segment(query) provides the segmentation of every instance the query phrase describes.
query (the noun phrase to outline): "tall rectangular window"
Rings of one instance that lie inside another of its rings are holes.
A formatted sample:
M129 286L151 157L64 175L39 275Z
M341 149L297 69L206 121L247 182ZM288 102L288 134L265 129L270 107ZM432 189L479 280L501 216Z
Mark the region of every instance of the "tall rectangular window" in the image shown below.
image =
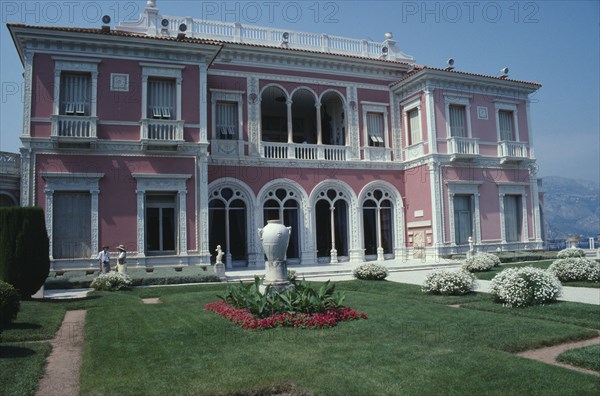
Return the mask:
M455 243L458 245L467 244L469 236L473 236L473 208L472 201L473 203L472 195L455 195L453 203L454 209Z
M145 222L146 226L146 248L149 253L174 253L176 250L177 231L176 215L176 194L148 194L146 198Z
M216 130L218 139L230 140L234 140L238 139L238 129L239 125L238 116L238 104L230 102L217 102L216 107Z
M369 138L369 146L376 147L385 147L384 136L384 113L378 113L368 112L367 115L367 130Z
M409 128L409 145L413 145L422 142L420 124L419 113L418 109L414 109L408 112Z
M467 137L465 123L466 115L465 106L455 105L449 105L449 118L450 132L450 136L455 137Z
M521 195L504 195L504 209L505 231L506 242L518 242L522 240L522 199Z
M53 210L52 214L53 218L52 226L53 250L53 258L57 259L78 258L88 258L92 256L91 247L91 194L88 192L55 192L53 196Z
M63 115L82 116L90 116L90 108L91 76L88 74L78 74L64 73L61 75L60 100L59 114Z
M154 79L150 78L148 81L148 96L147 101L148 105L147 114L147 118L162 119L175 119L176 112L175 105L175 80L161 79Z
M500 141L513 141L515 140L514 136L513 115L512 111L501 110L498 112L500 131Z

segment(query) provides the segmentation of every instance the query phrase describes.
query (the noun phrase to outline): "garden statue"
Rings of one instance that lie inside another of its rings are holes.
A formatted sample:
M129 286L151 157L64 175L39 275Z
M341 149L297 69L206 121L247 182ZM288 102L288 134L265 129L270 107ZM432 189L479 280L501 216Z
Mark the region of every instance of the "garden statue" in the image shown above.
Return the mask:
M217 247L215 251L217 252L216 256L215 271L216 275L221 279L225 279L226 278L225 269L225 265L222 261L222 258L224 254L222 250L220 245L217 245Z
M263 281L263 287L262 292L268 286L277 291L285 290L291 286L287 277L287 259L286 254L289 242L291 231L291 227L285 227L281 220L269 220L264 228L259 228L258 231L267 260L265 267L265 277Z
M474 246L474 242L472 237L470 235L468 238L469 249L468 256L469 258L474 256L475 251Z

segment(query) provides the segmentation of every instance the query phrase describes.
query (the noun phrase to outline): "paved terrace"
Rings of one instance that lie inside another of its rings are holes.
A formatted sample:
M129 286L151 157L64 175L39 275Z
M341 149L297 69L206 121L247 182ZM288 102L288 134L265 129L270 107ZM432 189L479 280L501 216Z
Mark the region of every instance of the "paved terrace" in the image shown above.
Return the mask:
M389 274L386 280L394 282L417 285L422 285L428 273L440 268L457 270L461 266L460 261L443 259L409 259L407 260L389 260L382 263L388 268ZM353 280L352 271L357 265L348 263L339 263L337 264L325 264L309 266L291 265L287 268L296 271L297 277L312 281L344 281ZM559 300L582 303L600 305L600 288L593 288L571 287L565 286ZM237 282L241 280L252 280L255 275L264 276L264 266L255 268L228 269L226 273L228 282ZM45 298L81 298L86 296L91 289L80 289L78 290L47 290L43 293ZM490 287L490 281L478 280L476 291L480 292L489 293ZM173 288L181 285L172 285Z

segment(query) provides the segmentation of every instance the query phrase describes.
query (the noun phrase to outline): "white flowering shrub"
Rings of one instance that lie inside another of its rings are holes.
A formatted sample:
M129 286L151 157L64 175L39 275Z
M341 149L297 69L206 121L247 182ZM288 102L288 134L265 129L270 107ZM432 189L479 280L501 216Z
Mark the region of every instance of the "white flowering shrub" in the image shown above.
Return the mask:
M426 293L445 295L462 295L471 292L475 286L475 276L469 272L462 270L437 270L428 274L422 286L421 290Z
M128 275L112 271L105 274L101 274L96 278L95 278L91 284L91 287L97 290L112 291L120 290L129 287L132 283L132 279Z
M561 290L561 284L557 277L550 272L539 268L529 267L522 267L520 268L511 268L504 270L494 277L491 282L490 289L496 300L508 307L523 307L533 305L540 305L555 300L560 296Z
M585 253L583 249L577 248L567 248L562 250L557 253L557 258L560 259L579 257L585 257Z
M561 281L592 281L596 282L600 281L600 263L589 259L577 257L568 258L555 260L547 270L551 272Z
M481 253L466 259L463 264L462 269L466 271L473 272L478 272L489 271L494 267L500 265L500 259L495 255L487 253Z
M366 263L357 267L353 270L353 274L355 278L359 279L370 280L382 280L386 278L388 274L387 268L379 264L373 263Z

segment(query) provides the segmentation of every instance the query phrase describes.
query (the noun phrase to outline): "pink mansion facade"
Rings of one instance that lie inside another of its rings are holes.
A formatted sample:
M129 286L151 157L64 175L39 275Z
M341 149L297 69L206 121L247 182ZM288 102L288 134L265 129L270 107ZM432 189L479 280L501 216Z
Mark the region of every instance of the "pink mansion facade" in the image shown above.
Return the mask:
M261 27L165 16L150 2L138 21L100 28L72 28L8 25L24 67L25 98L21 156L21 205L44 207L51 244L49 252L55 268L91 266L101 245L126 245L133 265L208 264L214 258L216 245L222 245L228 267L253 266L265 262L256 230L271 219L281 218L292 230L287 262L301 264L395 260L465 252L471 237L479 250L541 249L542 234L528 97L541 87L536 83L416 65L413 59L399 50L391 34L378 42Z

